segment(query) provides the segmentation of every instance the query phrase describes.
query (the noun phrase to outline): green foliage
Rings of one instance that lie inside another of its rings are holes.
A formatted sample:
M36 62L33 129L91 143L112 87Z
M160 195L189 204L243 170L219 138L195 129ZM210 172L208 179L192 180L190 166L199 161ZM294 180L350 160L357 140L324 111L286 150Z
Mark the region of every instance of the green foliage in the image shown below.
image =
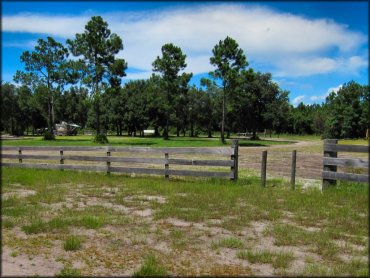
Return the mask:
M159 264L155 256L153 255L148 255L144 260L143 264L138 271L135 272L133 276L136 277L151 277L162 276L162 277L167 275L165 268Z
M99 134L95 135L95 136L93 140L94 143L105 144L109 143L108 142L108 139L106 135L104 134Z
M100 119L102 113L101 108L101 92L104 86L103 82L106 81L113 88L119 87L121 78L126 75L127 64L124 59L117 59L115 56L123 47L122 39L116 34L111 32L108 27L108 23L104 21L102 17L98 16L93 16L89 22L85 26L84 32L76 35L74 40L67 39L67 43L72 54L77 57L81 57L76 64L79 69L79 76L80 82L92 90L92 94L94 98L94 105L93 107L96 118L96 124L97 134L100 134L100 130L101 126Z
M43 140L49 141L51 140L55 140L55 136L52 132L48 131L46 131L43 136Z
M163 109L165 112L165 122L163 136L167 141L169 134L169 130L171 123L171 114L175 113L176 121L179 121L179 117L185 114L179 111L183 109L184 103L181 103L181 96L183 101L188 90L187 86L192 76L192 74L183 73L179 75L180 71L185 69L186 65L185 61L186 55L182 53L181 48L180 48L170 43L162 46L162 57L157 56L156 60L152 63L154 72L159 72L161 76L160 82L160 86L164 94L163 98Z
M32 127L32 133L42 134L47 124L51 131L55 122L64 121L76 123L82 126L96 129L96 134L114 132L121 137L126 129L129 136L143 135L143 129L154 129L156 138L161 134L167 141L171 132L177 135L196 137L203 133L210 137L221 130L221 140L225 143L225 131L228 139L231 133L253 131L252 139L258 139L256 133L265 129L272 130L276 133L302 134L321 134L326 138L364 138L366 130L370 126L369 107L370 97L369 86L357 84L354 80L345 84L337 93L333 92L328 96L324 104L306 105L302 103L295 107L289 104L288 91L284 91L274 82L270 73L254 72L251 68L246 70L248 63L245 55L234 39L227 37L214 46L210 63L216 68L210 74L214 81L202 79L200 89L188 84L192 74L182 72L186 67L186 56L179 47L171 43L163 44L160 55L152 62L154 74L147 80L130 81L121 87L121 80L126 74L127 64L125 60L115 57L123 48L122 39L108 28L108 23L99 16L93 16L87 23L83 32L75 35L74 39L67 39L67 48L50 37L39 39L34 50L23 52L20 58L26 69L15 73L14 80L23 86L17 87L3 82L1 90L2 108L1 131L15 135L22 135ZM79 59L68 59L68 51ZM66 84L73 85L67 90L63 91Z
M248 66L248 63L242 49L240 48L235 40L227 36L223 41L220 40L218 44L212 49L213 55L210 59L211 64L216 67L216 70L210 73L216 78L222 79L223 90L222 93L222 111L221 134L221 141L225 142L224 133L226 118L226 110L227 102L226 97L231 98L231 94L237 87L237 79L239 75L241 70Z
M20 58L25 65L26 72L21 71L17 71L14 77L15 82L35 88L39 86L45 86L46 90L46 98L48 102L48 122L49 130L52 130L54 124L53 120L54 102L55 92L61 88L66 82L65 76L66 72L66 66L68 53L68 49L61 44L49 36L46 40L39 39L34 51L31 52L27 51L23 52Z
M325 137L332 138L356 138L365 137L366 132L366 128L369 128L370 124L369 110L368 110L370 98L370 86L362 86L354 81L350 81L342 86L337 93L333 92L326 98L326 104L328 116L326 122Z

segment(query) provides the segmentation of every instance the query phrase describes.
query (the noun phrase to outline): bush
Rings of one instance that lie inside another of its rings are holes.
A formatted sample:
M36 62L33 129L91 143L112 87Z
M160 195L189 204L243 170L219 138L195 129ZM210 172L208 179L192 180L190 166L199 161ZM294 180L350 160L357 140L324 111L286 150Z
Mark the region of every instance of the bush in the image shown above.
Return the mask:
M44 133L43 140L55 140L55 136L52 132L48 131L47 131Z
M107 144L108 142L107 136L104 134L98 134L94 137L93 141L94 143Z

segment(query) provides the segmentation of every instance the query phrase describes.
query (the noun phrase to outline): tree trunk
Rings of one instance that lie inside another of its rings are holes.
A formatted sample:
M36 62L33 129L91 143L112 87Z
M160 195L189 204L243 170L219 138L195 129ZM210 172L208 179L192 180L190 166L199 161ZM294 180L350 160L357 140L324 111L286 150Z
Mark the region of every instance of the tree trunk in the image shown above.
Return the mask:
M157 136L161 136L160 135L158 128L159 127L155 127L155 132L154 134L157 138Z
M100 127L100 110L99 103L97 100L96 106L96 110L97 126L97 134L98 136L101 132Z
M51 94L51 111L52 119L51 117L52 121L52 124L51 122L52 128L51 132L53 131L55 122L54 107L54 97L52 93Z
M190 129L190 137L194 137L194 127L193 122L191 122Z
M176 134L178 138L180 135L180 129L177 125L176 130Z
M208 130L208 138L212 138L212 132L210 128Z
M168 114L167 116L165 129L163 133L164 139L167 140L169 139L169 133L168 135L169 130L168 132L169 128L169 123Z
M222 111L222 115L221 132L221 139L222 143L225 143L224 131L225 125L225 84L223 90L223 94Z
M51 108L51 102L49 97L48 104L48 129L50 133L52 130L52 123Z

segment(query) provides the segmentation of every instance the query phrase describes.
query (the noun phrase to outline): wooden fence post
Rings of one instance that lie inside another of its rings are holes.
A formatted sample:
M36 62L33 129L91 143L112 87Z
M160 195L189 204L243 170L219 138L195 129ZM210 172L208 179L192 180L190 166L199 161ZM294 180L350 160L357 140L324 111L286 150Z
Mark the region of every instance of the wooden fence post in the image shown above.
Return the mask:
M233 165L231 167L231 171L233 174L233 178L232 176L231 180L237 181L238 177L238 140L232 140L233 155L232 153L231 158L232 162L233 160Z
M168 176L167 170L169 170L169 154L167 153L165 153L165 161L166 159L165 166L165 178L168 179L169 179L169 174Z
M106 161L107 167L107 174L110 174L110 167L111 163L109 159L109 158L111 155L111 153L109 147L107 147L107 153L106 151L107 159L107 163Z
M22 163L22 157L21 159L22 151L21 146L18 151L19 157L19 163Z
M261 187L265 187L266 185L266 174L267 158L267 150L266 150L262 152L261 170Z
M337 152L333 151L327 151L326 148L326 144L337 144L339 140L335 139L325 139L323 148L324 150L323 155L324 159L326 157L337 158ZM322 187L322 189L324 189L332 185L336 185L336 180L326 179L323 178ZM324 161L323 163L323 171L326 171L337 172L337 166L327 165L326 166Z
M63 165L64 164L63 151L64 150L60 150L60 164ZM63 166L61 166L61 170L63 171Z
M291 174L291 181L290 179L291 189L294 190L295 188L295 183L296 167L296 155L297 151L295 150L293 150L292 153L292 157Z

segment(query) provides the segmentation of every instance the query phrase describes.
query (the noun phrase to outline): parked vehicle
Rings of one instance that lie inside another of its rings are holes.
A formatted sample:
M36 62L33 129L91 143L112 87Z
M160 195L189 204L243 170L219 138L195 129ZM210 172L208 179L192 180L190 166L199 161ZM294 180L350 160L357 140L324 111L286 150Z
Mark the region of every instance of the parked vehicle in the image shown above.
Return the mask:
M64 135L66 136L73 135L77 135L77 129L81 127L81 126L78 125L73 123L68 123L63 121L59 124L57 124L55 125L56 129L54 130L54 134L60 136Z

